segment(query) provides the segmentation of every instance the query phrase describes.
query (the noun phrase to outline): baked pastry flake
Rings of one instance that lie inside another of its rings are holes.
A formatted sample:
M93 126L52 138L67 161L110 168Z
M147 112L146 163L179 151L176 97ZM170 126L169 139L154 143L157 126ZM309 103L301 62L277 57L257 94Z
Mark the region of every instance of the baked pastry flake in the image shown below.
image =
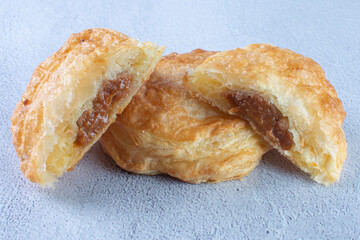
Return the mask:
M18 155L21 160L21 169L27 178L34 182L47 186L51 186L53 182L65 172L71 170L82 157L116 119L116 114L122 111L142 84L147 80L161 56L163 48L148 42L141 43L136 40L116 31L108 29L90 29L70 36L63 47L37 67L34 72L25 92L16 107L11 119L12 125L13 142Z

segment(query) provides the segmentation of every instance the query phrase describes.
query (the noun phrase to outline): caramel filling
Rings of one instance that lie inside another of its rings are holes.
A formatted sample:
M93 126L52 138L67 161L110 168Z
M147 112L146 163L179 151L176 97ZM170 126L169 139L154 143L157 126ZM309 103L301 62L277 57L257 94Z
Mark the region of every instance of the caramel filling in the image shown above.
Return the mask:
M253 93L231 92L226 94L226 98L233 107L230 111L234 114L250 122L260 134L265 135L266 138L276 144L279 144L282 149L287 150L291 149L294 143L293 140L293 135L289 131L289 125L288 118L283 116L276 106L269 101L260 96Z
M109 121L110 113L112 106L121 99L125 97L128 93L131 80L131 76L126 72L121 72L123 73L118 74L114 80L110 80L103 82L99 92L98 92L96 97L93 101L93 108L84 112L77 121L77 125L79 129L76 138L75 143L79 146L84 146L90 143L95 137L98 133L102 131Z

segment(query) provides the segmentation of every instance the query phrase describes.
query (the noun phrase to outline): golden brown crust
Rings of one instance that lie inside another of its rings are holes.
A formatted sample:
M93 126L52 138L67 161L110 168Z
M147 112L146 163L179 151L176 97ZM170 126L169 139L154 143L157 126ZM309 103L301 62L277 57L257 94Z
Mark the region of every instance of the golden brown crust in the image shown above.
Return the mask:
M239 75L244 79L264 79L268 75L273 74L280 77L285 84L291 84L300 87L306 88L306 92L316 97L325 115L329 114L334 121L342 124L346 115L341 100L337 98L337 94L334 88L326 78L323 69L312 59L296 53L288 49L283 49L267 44L253 44L243 49L237 49L218 54L215 62L212 58L207 61L213 70L226 71L229 73Z
M101 138L103 148L123 169L137 173L153 175L154 174L165 173L184 181L193 183L208 182L216 182L241 178L256 166L264 153L269 150L269 146L255 133L245 121L222 113L208 104L195 98L181 85L186 74L200 64L208 57L216 53L197 49L190 53L182 54L173 53L164 57L158 64L149 81L139 90L123 113L119 115L116 121Z
M138 74L131 83L130 89L126 96L113 103L109 124L114 121L115 115L112 111L118 112L125 107L142 83L150 74L161 54L162 50L149 43L141 43L121 33L108 29L89 29L76 34L72 34L65 44L57 52L47 59L36 68L21 100L16 106L12 118L12 124L13 142L21 162L21 168L27 178L34 182L50 186L64 171L69 170L76 164L101 134L86 146L78 147L72 146L77 130L76 121L84 111L91 109L92 102L104 82L113 79L119 72L131 69L135 71L130 74ZM131 68L136 63L145 67L141 70ZM135 59L132 63L128 60L131 56Z
M282 49L268 44L254 44L242 49L237 49L218 53L210 57L201 65L195 71L188 79L188 87L196 93L224 111L230 113L232 106L226 98L225 93L230 91L247 92L261 96L271 101L289 121L291 133L294 137L295 144L291 150L284 150L277 144L273 144L276 148L306 172L310 173L316 181L326 184L332 183L338 179L344 161L346 157L346 143L344 133L341 127L346 114L334 88L325 77L325 73L317 63L311 59L286 49Z

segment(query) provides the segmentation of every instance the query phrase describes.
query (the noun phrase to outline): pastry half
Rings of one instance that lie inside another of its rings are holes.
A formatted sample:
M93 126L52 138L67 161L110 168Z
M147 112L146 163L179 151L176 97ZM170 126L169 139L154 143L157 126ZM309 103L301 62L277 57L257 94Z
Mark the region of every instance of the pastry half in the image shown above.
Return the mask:
M124 109L143 82L147 80L161 56L163 48L148 42L141 43L121 33L108 29L90 29L72 35L60 49L36 68L26 89L12 116L12 127L13 141L18 155L21 160L21 169L27 178L34 182L44 185L50 185L66 171L71 170L74 166L106 130L111 123L115 121L116 115Z
M218 53L211 56L193 72L189 76L187 80L187 86L195 93L226 113L246 119L257 132L266 140L303 170L311 175L314 180L327 185L338 180L344 161L347 155L347 148L342 125L346 114L334 88L325 77L324 71L315 61L287 49L283 49L267 44L254 44L242 49L237 49Z
M124 111L117 118L100 140L103 148L117 163L121 168L135 173L151 175L164 173L190 183L215 182L241 178L249 173L259 162L263 154L271 148L249 125L246 121L223 113L209 104L191 96L190 92L182 86L184 78L188 72L192 70L214 53L198 49L186 54L173 53L164 57L157 65L149 80L138 92Z

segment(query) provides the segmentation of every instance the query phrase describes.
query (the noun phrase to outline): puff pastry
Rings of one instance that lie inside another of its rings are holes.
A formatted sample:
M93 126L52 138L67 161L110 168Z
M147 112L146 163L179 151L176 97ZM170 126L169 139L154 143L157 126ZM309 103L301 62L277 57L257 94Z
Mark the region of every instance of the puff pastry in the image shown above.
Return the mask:
M214 53L197 49L190 53L182 54L173 53L165 57L159 62L149 80L138 92L124 111L117 118L100 140L104 150L114 159L121 168L135 173L151 175L164 173L190 183L217 182L234 179L238 179L248 174L259 162L263 154L269 150L270 146L242 119L225 114L205 102L191 96L190 92L181 85L185 75Z
M108 29L90 29L72 35L60 49L36 68L21 100L17 105L12 117L12 127L13 141L18 155L21 160L21 169L27 178L34 182L44 185L50 185L66 171L71 170L74 166L115 120L116 114L123 110L144 81L148 79L156 64L161 57L163 48L148 42L141 43L121 33Z
M190 74L187 80L187 86L199 96L205 99L225 112L248 120L253 128L266 140L303 170L311 175L313 179L326 185L338 180L344 161L347 155L347 147L342 126L346 114L334 88L325 77L324 71L315 61L287 49L283 49L267 44L254 44L242 49L237 49L218 53L210 57Z

